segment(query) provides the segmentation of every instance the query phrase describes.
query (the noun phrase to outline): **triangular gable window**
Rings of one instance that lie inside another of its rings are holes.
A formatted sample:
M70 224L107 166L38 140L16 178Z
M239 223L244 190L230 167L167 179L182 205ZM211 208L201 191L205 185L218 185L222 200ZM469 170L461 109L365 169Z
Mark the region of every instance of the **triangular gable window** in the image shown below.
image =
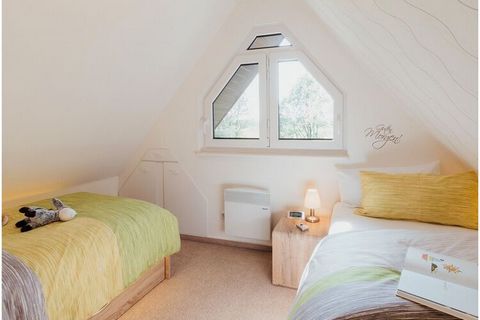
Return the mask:
M333 150L343 149L343 95L331 81L315 64L309 57L297 48L297 41L289 42L293 39L289 33L268 31L257 34L246 51L236 56L211 91L206 100L204 131L205 147L216 147L310 149L322 149ZM283 35L288 34L289 40ZM258 50L253 52L248 50Z

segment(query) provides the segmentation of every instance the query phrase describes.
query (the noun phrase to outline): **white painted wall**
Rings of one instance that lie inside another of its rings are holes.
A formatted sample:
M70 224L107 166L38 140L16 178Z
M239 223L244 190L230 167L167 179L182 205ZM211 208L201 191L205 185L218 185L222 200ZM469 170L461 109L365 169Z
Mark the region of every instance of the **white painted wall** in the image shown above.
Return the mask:
M335 163L368 163L374 165L398 165L419 164L440 158L442 171L448 173L464 170L466 166L432 137L421 123L408 116L404 111L402 102L389 95L368 73L326 27L305 2L292 0L244 0L238 6L215 37L205 53L190 72L188 77L162 114L137 153L133 154L121 177L121 182L127 178L147 148L168 147L179 163L192 179L208 201L207 231L205 236L235 240L243 240L227 236L224 231L221 213L223 209L223 189L232 186L249 186L270 189L273 213L282 214L288 209L302 207L304 193L307 187L314 184L319 188L322 201L321 214L327 215L338 198L338 190L335 173ZM345 95L347 157L282 155L243 155L227 154L223 155L199 154L202 110L205 97L253 27L270 23L283 23L308 49L311 57L339 87ZM396 133L404 135L400 144L387 146L380 150L372 150L371 141L364 138L364 129L382 123L391 125Z
M142 200L162 206L164 206L164 165L162 162L144 161L140 161L135 169L124 183L119 187L119 195L123 197L127 197Z
M235 5L236 0L90 0L74 1L44 0L5 0L3 6L3 196L8 199L43 193L69 186L118 175L144 138L163 108L169 101Z
M177 161L168 149L164 148L147 149L135 167L122 183L119 188L119 195L150 202L165 208L175 215L178 221L180 233L183 234L203 236L207 233L207 212L208 204L206 199L193 180Z
M312 8L334 33L336 37L350 49L361 64L367 67L371 75L381 80L382 84L389 92L400 100L406 111L414 118L419 120L432 135L467 162L471 168L477 169L478 151L478 48L478 1L472 0L453 1L449 0L408 0L402 1L378 0L306 0Z
M170 162L164 164L164 207L175 215L178 220L180 233L197 236L204 236L207 234L208 218L208 201L192 179L192 177L184 170L180 164Z
M2 204L3 208L10 208L21 205L31 202L41 200L52 197L57 197L62 195L67 194L78 192L88 192L109 195L115 196L118 195L119 183L119 177L111 177L105 179L94 181L80 185L72 186L44 193L37 194L26 197L15 198L11 199L4 199Z

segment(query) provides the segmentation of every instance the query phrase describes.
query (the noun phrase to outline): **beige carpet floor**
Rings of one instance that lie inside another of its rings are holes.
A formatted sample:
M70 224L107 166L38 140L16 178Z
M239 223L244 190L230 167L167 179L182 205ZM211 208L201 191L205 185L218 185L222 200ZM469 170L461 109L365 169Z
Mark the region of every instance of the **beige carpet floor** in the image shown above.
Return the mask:
M295 295L295 290L271 285L271 253L183 240L181 252L176 254L173 259L174 274L172 278L165 281L155 288L121 317L120 320L145 319L175 319L210 320L224 319L228 320L243 319L253 320L286 319Z

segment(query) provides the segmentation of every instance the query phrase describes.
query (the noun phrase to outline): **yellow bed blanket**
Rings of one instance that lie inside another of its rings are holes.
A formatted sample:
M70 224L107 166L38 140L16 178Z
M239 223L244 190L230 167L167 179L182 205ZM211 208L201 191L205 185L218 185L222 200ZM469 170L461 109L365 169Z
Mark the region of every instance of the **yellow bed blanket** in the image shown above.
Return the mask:
M49 319L86 319L94 314L134 281L144 272L167 256L179 251L180 247L180 240L177 221L175 217L166 210L152 204L138 200L85 193L76 193L59 197L64 203L77 211L78 215L71 221L54 223L23 233L14 227L15 222L23 219L23 215L18 212L18 208L8 211L11 222L3 228L3 249L23 261L38 277L42 286L46 302L46 308ZM43 207L51 207L50 199L30 204Z

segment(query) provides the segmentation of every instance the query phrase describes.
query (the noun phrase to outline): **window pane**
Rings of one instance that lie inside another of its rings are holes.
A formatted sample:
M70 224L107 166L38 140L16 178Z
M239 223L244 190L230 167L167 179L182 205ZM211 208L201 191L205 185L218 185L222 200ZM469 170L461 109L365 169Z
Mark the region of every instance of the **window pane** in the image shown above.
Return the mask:
M279 139L288 140L333 140L334 109L334 102L332 98L319 82L306 70L302 63L296 60L282 61L278 64L279 75Z
M225 87L213 103L214 139L259 139L260 132L259 109L259 69L258 64L242 64L236 71Z
M287 38L282 34L280 33L276 33L278 34L273 34L256 36L254 40L250 45L247 50L251 50L260 49L280 47L287 46L291 46L291 44Z

